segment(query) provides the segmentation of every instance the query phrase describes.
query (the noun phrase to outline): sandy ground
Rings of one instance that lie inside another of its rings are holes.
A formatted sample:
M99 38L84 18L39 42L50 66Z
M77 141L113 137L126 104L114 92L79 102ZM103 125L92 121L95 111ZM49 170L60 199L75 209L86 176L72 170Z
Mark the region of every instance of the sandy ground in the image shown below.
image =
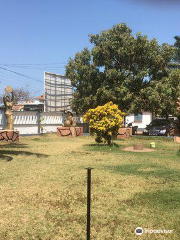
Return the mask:
M153 152L157 150L150 148L152 149L148 148L143 148L143 150L135 150L133 146L128 147L122 148L123 151L138 152L143 152L141 153L146 152Z

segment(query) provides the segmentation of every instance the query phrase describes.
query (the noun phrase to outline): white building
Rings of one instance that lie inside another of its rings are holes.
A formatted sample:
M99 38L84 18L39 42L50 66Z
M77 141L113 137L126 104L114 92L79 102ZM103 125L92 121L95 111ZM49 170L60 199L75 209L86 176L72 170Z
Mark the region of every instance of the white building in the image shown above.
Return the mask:
M44 95L40 95L40 96L34 98L34 100L23 101L13 106L13 110L16 111L38 111L43 112L44 110Z
M132 126L136 126L138 127L137 131L141 132L146 126L146 125L150 124L150 123L153 119L152 113L148 112L141 112L143 113L135 114L131 114L126 116L125 119L125 125L127 126L128 124L132 124Z

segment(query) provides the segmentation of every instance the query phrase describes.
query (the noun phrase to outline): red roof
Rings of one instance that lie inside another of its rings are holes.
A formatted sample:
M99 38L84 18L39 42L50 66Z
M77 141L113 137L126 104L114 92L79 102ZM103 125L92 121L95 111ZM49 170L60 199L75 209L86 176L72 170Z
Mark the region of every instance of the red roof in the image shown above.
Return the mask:
M33 99L41 100L45 100L45 95L44 94L39 96L38 96Z
M23 109L25 107L22 105L15 105L11 108L15 111L19 111Z

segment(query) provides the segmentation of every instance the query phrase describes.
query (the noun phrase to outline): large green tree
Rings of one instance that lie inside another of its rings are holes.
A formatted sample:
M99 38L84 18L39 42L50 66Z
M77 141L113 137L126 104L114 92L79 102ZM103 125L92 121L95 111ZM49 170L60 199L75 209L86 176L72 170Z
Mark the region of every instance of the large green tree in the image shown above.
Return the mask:
M168 118L169 115L178 116L179 114L177 111L177 98L180 97L180 70L176 69L171 71L168 77L164 77L159 81L152 81L146 89L142 89L140 93L140 99L144 102L145 110L150 110L157 115L162 116Z
M174 45L176 49L175 56L174 60L175 58L175 61L180 62L180 36L176 36L174 37L175 39L176 40Z
M174 56L172 60L169 64L169 67L171 70L176 69L180 69L180 36L176 36L174 37L175 41L174 46L175 47L175 51Z
M76 54L74 59L70 59L66 67L66 74L72 82L75 92L71 103L74 110L79 113L83 113L89 109L106 103L112 101L117 104L121 110L128 112L137 112L146 107L147 101L142 99L142 90L148 88L153 80L154 81L158 82L169 75L169 71L168 64L173 57L174 53L174 47L167 44L159 45L156 39L149 40L148 37L139 33L135 35L132 34L132 30L125 24L119 24L106 31L102 31L100 34L90 35L90 41L93 45L91 51L86 48L83 51Z

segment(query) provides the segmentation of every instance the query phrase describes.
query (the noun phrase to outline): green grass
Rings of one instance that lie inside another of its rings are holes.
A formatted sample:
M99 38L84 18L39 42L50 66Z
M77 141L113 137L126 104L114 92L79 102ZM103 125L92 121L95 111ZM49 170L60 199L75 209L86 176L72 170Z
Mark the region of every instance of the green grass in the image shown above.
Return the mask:
M174 230L172 234L153 234L143 233L141 239L180 239L180 162L179 145L173 142L172 139L139 137L124 141L116 141L114 146L97 145L92 137L64 138L59 138L54 134L35 137L21 137L19 144L0 144L0 240L81 240L86 239L86 167L93 167L92 174L92 240L112 240L139 239L134 232L136 227L155 229L161 229ZM122 151L122 147L131 146L135 143L142 143L148 148L151 141L156 141L156 151L148 153L135 153Z

